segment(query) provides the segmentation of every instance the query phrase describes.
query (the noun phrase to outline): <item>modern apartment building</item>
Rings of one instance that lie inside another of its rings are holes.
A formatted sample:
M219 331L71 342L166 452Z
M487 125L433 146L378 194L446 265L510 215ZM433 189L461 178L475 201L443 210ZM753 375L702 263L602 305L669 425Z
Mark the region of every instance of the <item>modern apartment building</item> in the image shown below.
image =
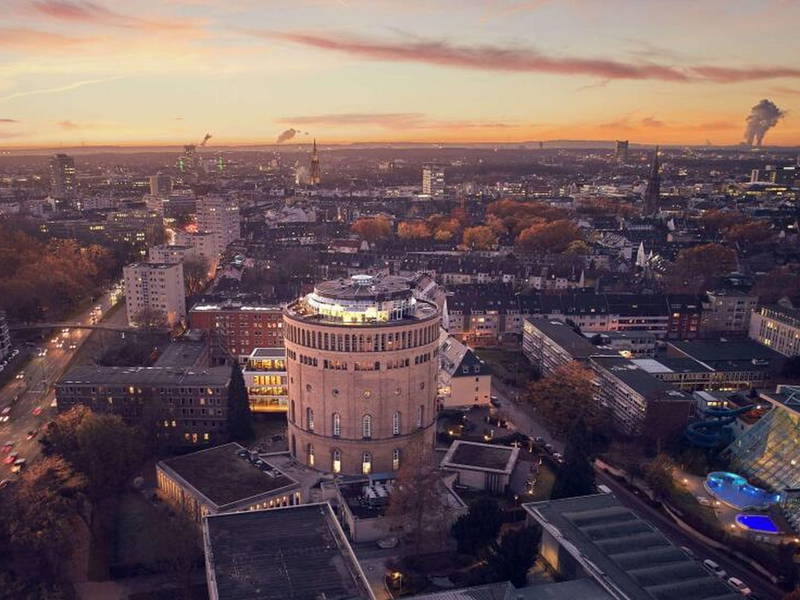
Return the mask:
M289 400L288 431L291 454L300 462L323 471L348 474L384 473L399 470L405 454L421 446L432 445L435 431L440 315L436 304L415 298L410 280L394 276L357 275L350 278L318 283L313 292L288 305L284 313L284 327L287 362Z
M230 243L241 237L239 208L236 200L216 195L199 196L196 201L196 210L198 230L213 234L217 254L222 254Z
M759 296L739 290L724 289L715 291L708 291L703 301L703 306L701 324L701 332L704 337L717 337L721 336L734 337L745 337L748 333L751 315L757 306Z
M0 360L6 359L10 354L12 349L11 344L11 340L5 311L0 310Z
M157 313L161 313L167 326L173 327L186 320L185 294L182 263L135 263L124 267L123 272L125 284L127 317L131 326L140 326L145 315L149 320L155 320Z
M422 169L422 194L435 199L443 198L445 194L445 171L443 167L436 165L425 165Z
M258 348L267 348L282 347L284 343L284 325L282 307L275 305L230 301L217 303L203 302L192 307L189 313L189 321L192 328L208 331L214 339L215 346L236 357L245 360Z
M763 307L754 311L750 319L749 332L749 338L785 356L790 357L800 355L800 310L777 306Z

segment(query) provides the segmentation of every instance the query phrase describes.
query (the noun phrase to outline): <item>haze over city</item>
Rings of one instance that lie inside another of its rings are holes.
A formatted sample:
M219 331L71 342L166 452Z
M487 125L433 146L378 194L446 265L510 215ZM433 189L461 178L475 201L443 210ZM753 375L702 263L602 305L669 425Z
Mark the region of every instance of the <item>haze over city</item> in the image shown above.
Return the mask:
M0 31L0 145L8 147L184 144L195 140L198 131L212 131L218 145L273 143L283 130L299 130L292 142L307 143L312 135L328 143L379 142L514 142L560 140L612 140L618 136L648 144L735 144L743 141L747 111L764 97L776 103L787 114L765 140L770 145L800 145L800 122L794 116L800 106L800 45L795 26L800 18L800 3L785 0L705 1L608 0L426 1L308 0L271 2L182 0L103 3L86 0L5 0Z

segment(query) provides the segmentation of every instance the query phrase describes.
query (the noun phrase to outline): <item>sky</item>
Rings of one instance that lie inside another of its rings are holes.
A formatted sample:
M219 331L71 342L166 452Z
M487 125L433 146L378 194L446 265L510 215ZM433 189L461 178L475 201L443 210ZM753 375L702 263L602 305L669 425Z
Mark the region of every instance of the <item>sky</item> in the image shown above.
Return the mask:
M731 144L741 142L749 107L768 97L787 113L766 136L766 144L800 145L800 0L11 0L0 0L0 147L185 144L199 142L207 131L213 135L209 145L273 143L288 128L298 132L289 142L347 143L352 142L515 142L562 139L629 139L636 143Z

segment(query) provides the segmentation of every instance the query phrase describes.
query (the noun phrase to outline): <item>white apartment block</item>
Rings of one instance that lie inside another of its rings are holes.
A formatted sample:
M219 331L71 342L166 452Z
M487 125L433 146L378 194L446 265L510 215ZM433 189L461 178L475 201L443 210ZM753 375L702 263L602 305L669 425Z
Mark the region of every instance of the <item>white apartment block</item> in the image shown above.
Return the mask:
M197 197L196 204L198 231L214 234L217 254L222 254L229 244L241 237L239 210L238 203L234 200L216 195Z
M160 263L134 263L123 268L126 294L127 316L129 325L136 326L139 315L145 310L161 311L165 316L167 324L172 327L186 320L186 314L183 267L181 263L172 264Z
M800 355L800 310L792 309L779 306L763 307L753 312L749 323L749 338L785 356L790 357Z
M186 258L195 256L195 251L193 246L187 245L169 245L164 244L150 247L148 257L150 263L158 263L171 264L182 263Z
M176 232L174 236L174 244L177 246L185 246L193 248L191 254L207 259L211 275L214 272L218 263L219 257L217 241L215 234L204 232L191 233L181 232Z

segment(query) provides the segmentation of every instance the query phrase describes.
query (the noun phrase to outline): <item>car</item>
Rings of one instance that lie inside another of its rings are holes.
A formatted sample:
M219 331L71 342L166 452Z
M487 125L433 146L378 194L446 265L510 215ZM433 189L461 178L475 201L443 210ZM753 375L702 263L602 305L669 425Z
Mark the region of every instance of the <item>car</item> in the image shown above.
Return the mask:
M698 503L702 506L710 507L715 505L713 500L706 496L697 496L696 499Z
M553 460L554 458L557 462L562 463L564 462L564 458L562 454L558 452L555 452L552 454Z
M0 415L0 423L5 423L9 421L10 421L10 415Z
M40 348L37 353L37 356L40 357L45 357L47 354L47 348Z
M2 479L4 480L0 480L0 489L2 489L4 488L11 483L11 480L9 479Z
M727 575L726 571L717 563L714 560L706 559L702 561L704 568L714 575L723 580Z
M3 459L3 463L8 465L12 464L17 460L19 456L18 452L15 451L10 453Z
M605 494L611 494L612 490L607 486L603 484L598 484L597 487L598 492Z
M37 436L38 435L38 431L34 429L27 432L26 439L30 440Z
M741 580L735 577L730 577L727 581L730 586L735 590L743 595L749 596L752 592L748 585Z
M542 445L546 443L546 439L545 438L541 436L538 436L533 439L534 443Z
M69 348L70 350L74 350L78 348L78 344L74 342L73 342L69 344Z
M70 333L70 329L68 328L64 328L61 330L62 334L68 334Z
M6 442L5 442L1 449L5 453L6 453L10 452L13 448L16 442L12 441L8 441Z
M499 407L501 404L499 398L496 396L491 396L490 399L490 404L495 407Z
M18 380L22 380L25 378L25 374L23 370L16 375L16 379Z
M42 407L35 407L32 411L32 415L37 416L41 415L42 411L43 411Z
M552 454L555 450L554 451L554 447L552 444L546 443L544 446L544 450L549 453Z
M11 469L13 473L18 473L25 467L26 463L26 459L24 458L18 458L14 463L14 464Z
M681 546L678 548L682 551L688 556L692 558L696 558L696 557L693 551L689 548L685 546Z
M13 357L18 355L20 351L19 350L19 349L14 348L16 349L13 349L11 354L12 356Z

